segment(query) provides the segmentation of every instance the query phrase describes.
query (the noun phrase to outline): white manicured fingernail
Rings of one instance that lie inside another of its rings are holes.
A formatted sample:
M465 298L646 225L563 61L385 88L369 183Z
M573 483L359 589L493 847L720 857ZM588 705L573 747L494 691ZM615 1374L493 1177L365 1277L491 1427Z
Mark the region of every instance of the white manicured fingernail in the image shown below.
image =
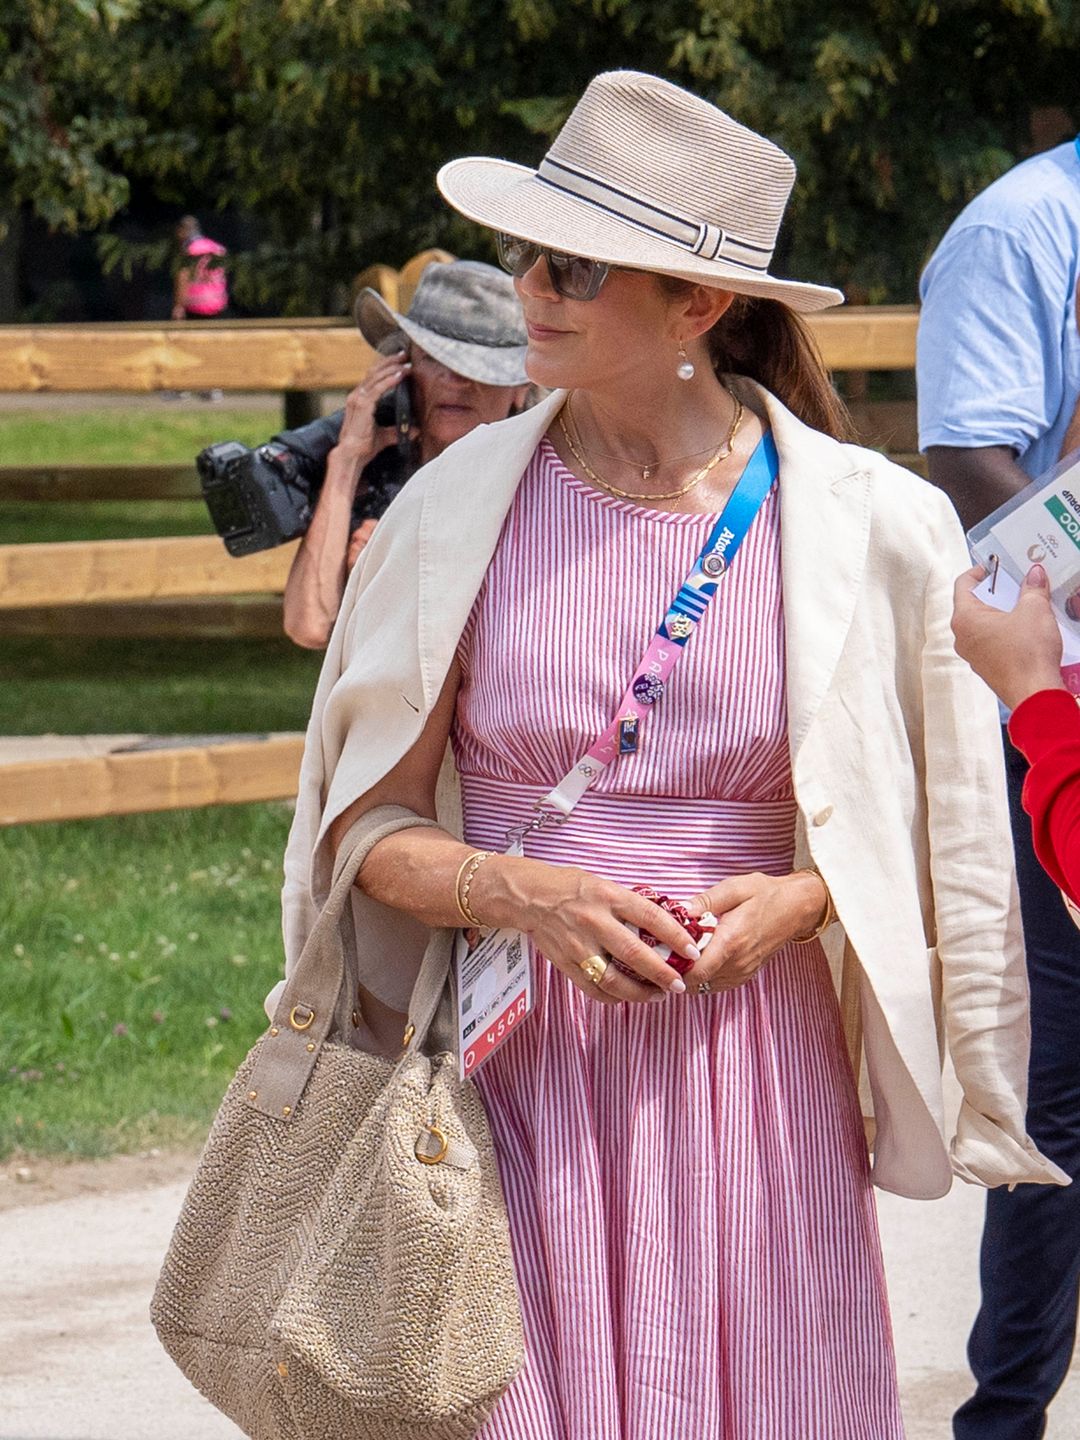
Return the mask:
M686 989L685 984L680 977L676 977L669 987L670 991L676 993L685 993Z
M701 959L701 953L697 946L689 942L684 948L682 952L684 957L696 963Z

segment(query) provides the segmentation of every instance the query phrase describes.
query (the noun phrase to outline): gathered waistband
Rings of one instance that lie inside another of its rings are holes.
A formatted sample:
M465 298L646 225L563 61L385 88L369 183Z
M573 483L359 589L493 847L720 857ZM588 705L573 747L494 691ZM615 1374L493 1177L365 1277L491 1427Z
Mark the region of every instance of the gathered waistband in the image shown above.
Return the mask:
M624 883L681 883L696 886L711 884L724 876L754 869L783 874L791 867L797 806L794 797L754 801L587 792L566 822L529 835L525 843L526 854L534 858L584 866ZM506 849L506 831L528 822L547 787L526 785L480 776L461 776L466 840L492 850Z

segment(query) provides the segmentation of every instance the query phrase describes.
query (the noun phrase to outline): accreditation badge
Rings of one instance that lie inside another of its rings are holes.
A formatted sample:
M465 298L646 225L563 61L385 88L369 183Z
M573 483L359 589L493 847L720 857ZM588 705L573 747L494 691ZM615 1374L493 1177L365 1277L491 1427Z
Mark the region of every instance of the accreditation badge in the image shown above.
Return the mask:
M533 1006L531 944L527 935L515 930L504 929L483 934L479 929L470 928L458 931L454 956L456 984L459 1074L462 1079L472 1078L497 1049L509 1039L526 1019Z

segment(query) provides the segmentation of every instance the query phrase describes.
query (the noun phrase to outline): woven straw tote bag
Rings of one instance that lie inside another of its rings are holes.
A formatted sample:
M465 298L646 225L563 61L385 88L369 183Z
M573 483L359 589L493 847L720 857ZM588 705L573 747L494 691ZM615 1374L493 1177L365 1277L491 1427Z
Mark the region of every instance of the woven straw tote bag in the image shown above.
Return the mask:
M220 1107L175 1228L151 1306L158 1337L185 1375L253 1440L462 1440L475 1434L523 1362L523 1341L506 1214L484 1109L472 1083L458 1081L455 1057L423 1048L448 984L453 933L434 931L413 990L405 1051L397 1062L353 1048L348 1042L355 985L347 975L341 920L355 876L372 845L396 830L426 822L399 807L382 807L357 821L340 848L332 891L279 1002L274 1021L241 1065Z

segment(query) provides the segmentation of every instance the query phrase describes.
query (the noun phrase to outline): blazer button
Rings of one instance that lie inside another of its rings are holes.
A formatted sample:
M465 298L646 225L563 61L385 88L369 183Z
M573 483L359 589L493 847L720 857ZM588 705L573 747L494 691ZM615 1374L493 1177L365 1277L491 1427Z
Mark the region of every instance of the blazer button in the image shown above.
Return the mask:
M828 805L817 812L812 818L812 823L816 828L825 825L833 815L834 806Z

